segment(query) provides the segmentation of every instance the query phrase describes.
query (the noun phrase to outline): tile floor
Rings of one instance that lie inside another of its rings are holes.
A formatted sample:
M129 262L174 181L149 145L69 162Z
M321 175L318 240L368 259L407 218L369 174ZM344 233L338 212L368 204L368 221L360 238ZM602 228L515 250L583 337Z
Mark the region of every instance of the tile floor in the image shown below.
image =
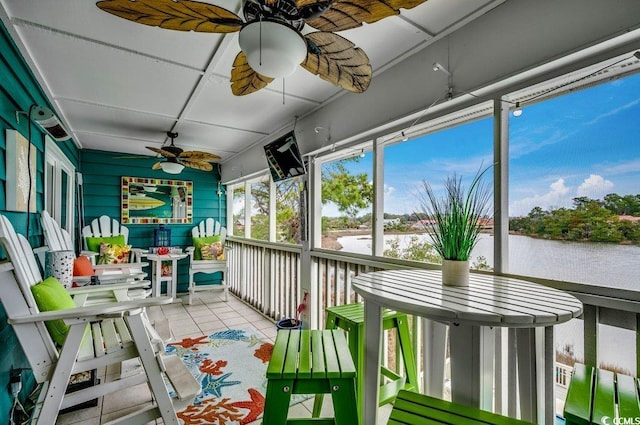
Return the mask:
M177 303L167 305L148 312L151 319L164 316L169 320L174 339L179 339L209 334L215 331L234 328L255 328L273 341L276 335L275 323L230 294L228 302L224 302L217 291L197 292L192 305ZM59 416L55 424L99 425L146 404L152 403L151 396L145 383L108 396L99 399L97 407L92 407L65 414ZM310 417L313 399L291 407L290 414L295 417ZM120 371L119 369L99 371L99 378L108 381L117 377ZM379 424L386 424L391 408L387 405L380 409ZM331 413L331 398L326 396L323 408L324 414ZM248 425L261 425L260 420ZM162 420L158 420L154 423L162 424Z

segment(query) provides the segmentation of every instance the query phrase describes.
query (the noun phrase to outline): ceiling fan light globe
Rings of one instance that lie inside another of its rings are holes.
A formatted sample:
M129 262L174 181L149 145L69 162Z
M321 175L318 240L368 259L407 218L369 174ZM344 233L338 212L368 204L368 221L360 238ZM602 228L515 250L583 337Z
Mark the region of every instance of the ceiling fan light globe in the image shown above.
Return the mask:
M239 43L241 50L245 53L248 62L252 69L262 75L273 78L282 78L293 74L297 68L307 55L307 48L305 40L296 30L285 24L277 22L264 20L250 23L242 28L239 34Z
M167 173L172 174L179 174L184 169L184 165L174 162L163 162L161 165L162 170Z

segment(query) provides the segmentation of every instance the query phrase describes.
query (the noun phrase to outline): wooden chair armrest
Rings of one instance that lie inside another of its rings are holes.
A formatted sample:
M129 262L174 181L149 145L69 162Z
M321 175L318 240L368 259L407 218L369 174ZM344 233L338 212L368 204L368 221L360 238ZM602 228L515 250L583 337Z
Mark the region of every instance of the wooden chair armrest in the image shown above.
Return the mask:
M99 316L119 314L124 313L146 307L164 305L173 302L173 297L154 297L140 300L118 302L61 310L36 313L30 315L13 317L8 319L9 324L18 324L33 323L52 320L63 319L75 319L88 322L103 319Z
M86 256L91 259L92 258L96 258L94 257L98 256L98 252L86 250L81 250L79 255L84 256Z
M67 290L71 296L87 293L100 293L118 290L123 289L129 289L144 288L150 286L150 281L137 281L130 283L117 283L101 285L91 285L72 288L67 289Z
M131 263L107 264L100 264L94 266L94 270L111 270L126 269L130 269L134 268L137 269L142 268L148 266L148 262L135 262Z
M94 251L85 250L81 250L79 255L88 257L92 265L95 267L97 260L98 253Z

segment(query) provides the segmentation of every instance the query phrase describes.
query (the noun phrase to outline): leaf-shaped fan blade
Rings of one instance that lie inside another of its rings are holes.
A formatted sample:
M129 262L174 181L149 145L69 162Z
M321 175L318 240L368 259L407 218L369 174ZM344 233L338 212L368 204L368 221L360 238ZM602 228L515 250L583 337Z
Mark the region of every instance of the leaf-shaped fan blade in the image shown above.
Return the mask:
M249 65L245 53L241 51L236 57L233 64L233 68L231 72L231 85L232 93L237 96L243 96L257 91L267 86L274 79L262 75L254 71Z
M150 150L167 158L175 158L175 156L173 153L166 150L161 149L147 146L146 148Z
M213 168L212 164L208 162L204 161L200 161L184 159L185 160L181 160L181 164L187 167L204 171L211 171Z
M152 167L153 170L157 170L161 169L161 166L162 162L156 162Z
M242 19L229 10L214 5L191 0L138 0L134 1L126 0L107 0L97 2L96 5L102 10L125 19L146 25L181 31L190 31L216 33L227 33L239 31L243 24Z
M372 23L387 17L399 14L399 8L410 9L425 2L427 0L388 0L384 1L376 0L335 0L326 11L316 18L306 21L307 24L321 31L341 31L361 26L364 23ZM311 8L317 3L323 3L327 0L297 0L297 8Z
M183 151L179 156L179 158L184 159L195 161L201 161L205 162L210 161L215 161L221 159L221 157L217 155L205 152L197 151Z
M349 91L360 93L366 91L370 83L372 75L372 69L367 55L362 49L358 48L350 41L336 34L329 32L314 32L304 36L308 47L308 53L305 61L301 64L303 68L327 81Z

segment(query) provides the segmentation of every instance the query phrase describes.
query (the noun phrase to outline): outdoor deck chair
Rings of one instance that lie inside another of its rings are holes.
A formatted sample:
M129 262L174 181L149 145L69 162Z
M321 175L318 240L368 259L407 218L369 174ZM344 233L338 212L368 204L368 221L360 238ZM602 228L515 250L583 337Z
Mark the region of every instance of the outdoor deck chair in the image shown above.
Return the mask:
M45 242L45 247L35 248L34 252L38 255L43 271L45 266L45 259L46 251L74 251L72 240L68 232L64 229L51 217L47 211L41 211L41 222L43 230ZM144 279L148 274L142 270L148 263L140 262L122 264L96 264L95 257L97 253L90 251L82 251L79 255L84 255L90 258L93 268L94 274L98 276L105 275L126 275L130 277L128 280L133 281ZM145 298L151 295L151 289L133 288L129 292L129 297L133 299L138 299Z
M144 317L145 306L157 306L170 302L171 298L161 297L88 306L81 306L82 297L73 298L76 307L64 306L44 312L40 310L32 291L42 280L32 250L26 238L16 233L8 219L0 214L0 242L10 262L0 263L0 298L8 319L23 349L37 382L43 385L30 423L41 424L54 424L60 410L146 382L155 402L114 420L113 424L145 423L161 416L165 424L178 424L171 395L178 402L177 410L191 402L200 389L200 385L177 356L165 354L163 345L156 338L152 341ZM109 382L102 382L95 386L65 394L71 375L122 362L129 359L138 359L142 366L140 372ZM77 288L79 294L89 291L127 291L129 284L119 285ZM67 330L66 336L49 329L45 322L62 321ZM174 388L171 394L165 383L165 376ZM64 294L64 287L61 293L57 288L56 299Z
M127 227L123 226L115 219L103 215L98 218L92 220L91 224L84 227L81 232L83 239L83 246L86 251L99 252L99 242L105 240L110 243L115 243L128 244L129 231ZM131 251L132 257L130 262L139 262L143 251L134 247Z
M227 276L227 265L225 249L226 229L217 221L211 218L208 218L200 222L198 226L193 227L192 234L194 246L185 248L189 255L189 290L188 303L192 304L192 297L195 292L206 290L223 290L225 302L228 300L228 288L224 280ZM212 274L212 273L222 272L222 280L220 285L216 284L200 284L194 280L194 275L198 273Z

